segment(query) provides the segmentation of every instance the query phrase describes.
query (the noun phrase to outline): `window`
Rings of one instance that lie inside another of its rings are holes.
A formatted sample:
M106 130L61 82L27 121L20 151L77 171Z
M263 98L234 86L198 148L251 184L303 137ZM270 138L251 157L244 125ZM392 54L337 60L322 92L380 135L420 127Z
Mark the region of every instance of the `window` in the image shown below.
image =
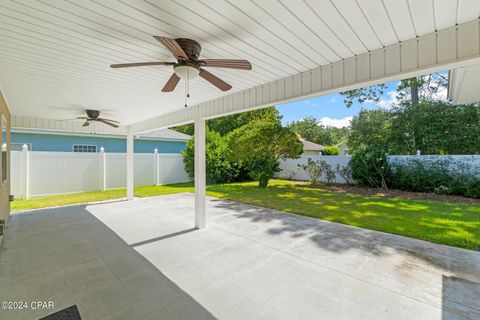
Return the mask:
M1 129L1 134L1 139L2 145L1 143L2 163L1 161L2 166L1 175L1 179L2 183L6 181L7 179L7 147L6 143L7 125L7 121L5 115L2 114L1 123L2 128Z
M93 153L97 152L97 146L95 145L73 145L73 152L93 152Z
M29 151L32 151L32 144L30 143L11 143L11 146L10 150L13 151L23 151L23 145L27 145Z

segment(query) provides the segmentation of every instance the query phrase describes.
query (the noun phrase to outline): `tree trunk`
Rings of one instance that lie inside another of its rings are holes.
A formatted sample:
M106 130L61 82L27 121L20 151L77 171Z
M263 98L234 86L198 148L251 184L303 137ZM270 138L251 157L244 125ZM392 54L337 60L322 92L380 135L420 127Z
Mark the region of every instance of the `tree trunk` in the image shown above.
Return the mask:
M418 105L419 101L418 83L415 80L411 85L411 101L413 106L414 106Z

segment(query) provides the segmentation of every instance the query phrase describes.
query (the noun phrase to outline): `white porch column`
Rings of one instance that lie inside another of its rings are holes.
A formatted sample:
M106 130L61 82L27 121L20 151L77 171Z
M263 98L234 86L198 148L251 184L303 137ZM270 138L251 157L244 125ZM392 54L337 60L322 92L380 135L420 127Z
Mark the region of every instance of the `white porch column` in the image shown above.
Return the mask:
M130 126L127 131L127 142L126 140L127 145L126 147L127 151L126 156L127 168L126 179L127 195L127 199L129 200L133 200L134 196L134 138L133 131L132 133Z
M195 200L195 227L199 229L205 228L206 224L206 175L205 152L205 119L196 119L194 124L195 152Z

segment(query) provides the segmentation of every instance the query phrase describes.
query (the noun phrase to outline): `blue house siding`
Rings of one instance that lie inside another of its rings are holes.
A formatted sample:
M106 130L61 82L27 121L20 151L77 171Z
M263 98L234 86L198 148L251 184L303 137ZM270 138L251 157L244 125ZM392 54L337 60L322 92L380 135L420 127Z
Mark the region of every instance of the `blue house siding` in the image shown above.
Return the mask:
M90 136L83 136L44 134L11 132L11 143L30 143L32 146L32 151L45 151L68 152L73 152L73 144L88 145L93 145L97 146L97 152L103 146L106 152L113 152L122 153L126 152L126 138L121 138ZM153 153L156 147L159 153L179 153L186 148L186 143L183 141L168 141L144 139L135 139L134 148L134 153Z

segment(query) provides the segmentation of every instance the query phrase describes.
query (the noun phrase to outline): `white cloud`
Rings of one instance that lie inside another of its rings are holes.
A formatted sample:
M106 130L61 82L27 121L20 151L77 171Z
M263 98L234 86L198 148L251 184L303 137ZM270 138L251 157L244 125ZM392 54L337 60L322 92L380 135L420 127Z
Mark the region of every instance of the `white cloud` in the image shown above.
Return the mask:
M348 116L340 119L336 119L328 117L324 117L320 119L319 118L318 124L320 125L341 128L350 126L350 123L353 118L352 116Z
M376 103L380 108L389 109L394 106L397 105L398 105L397 92L393 90L386 93L387 97L386 99L381 99Z

